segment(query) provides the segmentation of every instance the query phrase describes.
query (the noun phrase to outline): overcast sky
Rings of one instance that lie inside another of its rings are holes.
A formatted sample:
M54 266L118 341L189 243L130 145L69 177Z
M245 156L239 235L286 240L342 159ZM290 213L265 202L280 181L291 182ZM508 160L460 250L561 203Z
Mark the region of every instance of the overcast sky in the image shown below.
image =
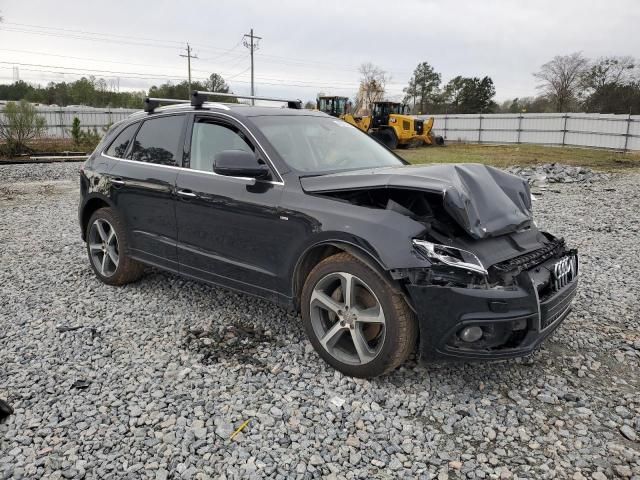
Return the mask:
M389 72L392 78L388 91L389 97L399 96L419 61L428 61L442 76L444 82L455 76L492 76L499 100L536 94L532 72L554 56L581 51L587 56L622 55L640 56L640 0L542 0L370 1L327 0L195 1L92 1L0 0L0 10L5 22L0 25L0 83L12 82L16 65L21 80L45 84L50 81L75 80L85 71L119 84L120 89L147 89L150 85L186 79L186 59L179 56L188 40L199 59L192 60L193 78L200 79L215 71L223 75L236 94L249 93L249 52L242 44L242 36L252 28L262 39L255 60L257 94L312 99L320 92L353 96L357 89L359 64L370 61Z

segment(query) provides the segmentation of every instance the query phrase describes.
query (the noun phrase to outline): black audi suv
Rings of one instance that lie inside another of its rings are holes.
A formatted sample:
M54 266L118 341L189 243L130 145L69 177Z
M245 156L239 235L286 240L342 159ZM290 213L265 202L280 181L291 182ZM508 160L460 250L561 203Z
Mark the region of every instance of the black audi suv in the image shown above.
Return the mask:
M417 345L421 357L428 360L500 359L530 354L567 316L577 288L578 254L561 239L538 229L532 217L531 198L527 181L494 168L476 164L412 166L363 132L341 120L316 111L302 110L297 102L289 102L289 108L255 107L243 104L204 102L204 92L194 92L192 101L159 107L159 101L148 100L146 109L113 126L81 169L79 220L90 263L97 277L108 285L120 285L137 280L148 265L264 298L299 311L309 340L323 359L348 376L369 377L387 373L405 361Z

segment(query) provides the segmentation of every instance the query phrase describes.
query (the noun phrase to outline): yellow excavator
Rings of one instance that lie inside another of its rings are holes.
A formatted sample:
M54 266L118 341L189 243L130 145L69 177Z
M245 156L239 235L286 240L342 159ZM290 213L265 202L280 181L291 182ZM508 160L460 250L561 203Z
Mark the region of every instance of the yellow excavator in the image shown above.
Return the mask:
M415 147L425 145L444 145L443 137L433 135L432 130L434 118L432 117L425 121L407 113L408 107L397 102L381 101L373 103L372 110L372 115L360 117L353 115L349 110L348 97L330 96L318 97L317 104L318 110L342 119L369 134L391 149L402 147Z

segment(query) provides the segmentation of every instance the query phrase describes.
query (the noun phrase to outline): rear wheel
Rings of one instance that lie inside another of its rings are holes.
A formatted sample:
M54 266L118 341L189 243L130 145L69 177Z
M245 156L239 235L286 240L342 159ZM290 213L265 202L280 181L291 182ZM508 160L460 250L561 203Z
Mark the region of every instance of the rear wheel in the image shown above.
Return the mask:
M301 303L304 326L308 337L316 350L325 361L346 375L365 378L378 376L391 371L404 362L415 347L417 336L417 328L414 316L402 296L395 292L379 274L349 254L341 253L324 260L316 266L308 276L303 289Z
M143 273L144 266L128 256L128 241L123 223L115 212L110 208L101 208L94 213L89 220L86 234L87 242L87 250L90 264L96 275L103 282L110 285L121 285L138 280Z

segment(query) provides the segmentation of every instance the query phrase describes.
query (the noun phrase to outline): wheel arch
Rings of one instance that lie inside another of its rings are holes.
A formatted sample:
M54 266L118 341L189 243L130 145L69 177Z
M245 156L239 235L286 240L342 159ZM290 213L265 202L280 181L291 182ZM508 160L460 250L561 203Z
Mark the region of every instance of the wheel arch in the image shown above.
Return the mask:
M344 252L349 254L360 261L379 274L382 278L386 280L393 289L404 297L412 308L408 298L401 286L390 275L381 261L372 254L360 246L344 240L326 240L310 246L304 251L297 261L293 272L292 281L292 288L294 307L297 312L300 308L300 297L305 280L313 268L324 259L338 253Z
M80 214L81 234L83 241L86 241L86 232L88 225L89 220L95 211L101 208L110 207L112 208L113 206L110 200L100 195L96 195L87 199L84 203Z

